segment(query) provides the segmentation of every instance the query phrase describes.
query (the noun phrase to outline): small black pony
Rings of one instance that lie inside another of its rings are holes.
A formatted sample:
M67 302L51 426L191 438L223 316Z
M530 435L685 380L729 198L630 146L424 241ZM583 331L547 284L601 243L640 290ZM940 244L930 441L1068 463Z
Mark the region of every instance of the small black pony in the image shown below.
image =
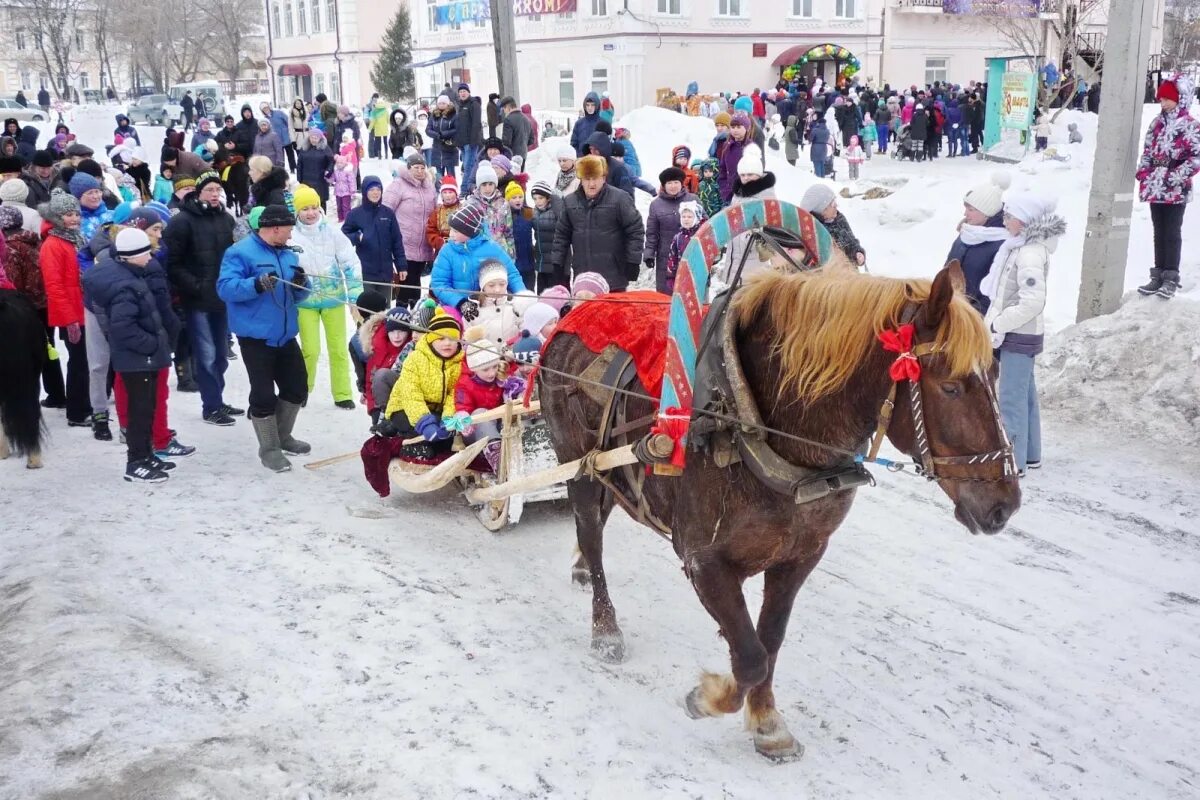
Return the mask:
M15 289L0 289L0 358L0 459L5 459L14 453L27 458L26 467L32 469L42 468L41 449L44 432L39 401L41 372L47 355L46 332L36 311L27 298Z

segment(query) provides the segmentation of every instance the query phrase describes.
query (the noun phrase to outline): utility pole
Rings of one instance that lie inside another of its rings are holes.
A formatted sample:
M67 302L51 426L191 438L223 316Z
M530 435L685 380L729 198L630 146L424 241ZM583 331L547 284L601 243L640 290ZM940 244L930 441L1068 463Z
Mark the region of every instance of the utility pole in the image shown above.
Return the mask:
M496 59L499 94L503 97L508 95L520 101L516 55L515 27L512 0L491 0L491 15L493 26L494 46Z
M1111 313L1117 309L1124 289L1133 205L1135 200L1134 183L1135 161L1142 135L1141 121L1152 26L1157 0L1110 0L1103 66L1102 114L1099 121L1077 311L1077 322Z

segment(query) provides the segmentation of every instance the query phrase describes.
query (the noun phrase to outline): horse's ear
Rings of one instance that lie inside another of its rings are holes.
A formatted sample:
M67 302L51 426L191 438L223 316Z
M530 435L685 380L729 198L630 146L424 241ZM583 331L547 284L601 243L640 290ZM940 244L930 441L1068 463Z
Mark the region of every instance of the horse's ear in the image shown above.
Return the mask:
M948 310L955 292L954 275L957 274L960 281L962 280L961 268L955 263L939 271L932 284L928 298L923 307L918 319L919 327L929 330L936 330L941 324Z
M966 292L965 280L960 261L956 259L949 261L945 268L950 274L951 284L955 292L960 294Z

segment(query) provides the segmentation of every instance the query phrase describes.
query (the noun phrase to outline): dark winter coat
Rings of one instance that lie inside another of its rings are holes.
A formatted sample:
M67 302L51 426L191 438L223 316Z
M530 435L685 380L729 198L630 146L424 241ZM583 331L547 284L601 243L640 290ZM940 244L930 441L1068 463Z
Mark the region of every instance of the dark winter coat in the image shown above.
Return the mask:
M418 150L423 150L423 141L420 133L410 125L406 112L402 109L395 109L390 116L390 131L388 143L392 159L401 159L405 148L411 146Z
M858 110L854 105L847 102L836 107L834 112L836 121L841 133L843 147L848 147L850 143L850 136L858 134L859 127L858 122Z
M288 206L288 189L289 175L286 169L276 166L258 182L250 186L254 207L263 207L274 204Z
M856 256L862 253L865 259L865 251L853 232L846 217L839 211L833 221L829 222L821 221L829 233L835 245L839 247L853 264L857 263Z
M497 103L498 97L493 96L488 99L487 108L488 138L496 138L502 122L502 114Z
M697 201L697 196L683 189L679 195L672 197L662 192L651 202L647 216L643 260L654 263L656 271L656 287L658 291L666 293L666 269L671 242L681 225L679 214L679 205L686 200Z
M167 272L183 307L187 309L208 312L220 312L225 310L225 305L216 294L216 283L224 253L233 243L234 219L221 207L213 207L202 204L194 193L180 202L180 210L166 225L163 238L168 253Z
M515 156L521 157L523 161L527 158L529 148L533 143L532 127L529 119L520 109L515 109L506 115L503 123L501 139L505 147L509 148Z
M450 173L458 166L458 148L454 141L457 134L457 124L456 113L452 106L443 112L435 109L429 116L426 131L431 149L431 157L429 167L441 169Z
M914 110L909 129L910 136L914 142L922 142L926 140L928 136L929 126L929 121L924 107L918 104Z
M328 202L329 192L329 184L326 177L335 166L335 157L332 151L326 146L315 148L311 146L297 151L297 161L296 176L298 181L316 190L323 203Z
M44 182L30 171L22 173L21 178L28 186L29 192L25 204L29 207L35 209L42 203L49 202L52 186L57 176L53 174L49 181Z
M353 116L344 119L338 118L335 124L334 136L331 140L339 149L342 143L343 137L345 131L350 131L354 141L360 141L361 135L359 123Z
M129 121L123 114L117 116L118 127L114 129L114 138L120 136L124 139L128 139L132 138L138 145L141 145L140 137L135 127ZM120 122L123 118L124 122Z
M534 209L533 226L535 237L535 265L538 273L551 273L555 271L553 260L553 252L558 219L564 212L564 198L553 194L549 199L549 205L543 210ZM570 275L570 258L569 253L559 274Z
M594 199L588 199L582 186L564 199L563 212L557 223L552 261L557 266L564 265L569 253L573 253L576 271L595 271L604 276L612 290L624 289L640 270L644 240L644 225L630 194L606 184Z
M738 165L749 145L754 144L759 148L760 158L765 158L765 140L761 131L757 126L740 142L734 140L732 136L728 137L722 146L718 148L718 179L722 200L727 204L733 195L734 187L738 174Z
M973 245L967 245L959 236L952 245L946 259L946 264L957 259L960 263L965 281L965 294L973 306L982 314L986 314L990 305L990 299L982 294L980 287L982 281L990 271L996 255L1004 240L986 241ZM983 228L1003 228L1003 210L987 220Z
M457 121L455 140L459 147L470 145L476 147L481 146L483 141L482 117L481 98L472 96L465 102L458 102Z
M524 209L520 212L514 211L512 215L512 233L514 245L514 261L519 272L525 275L535 271L536 265L534 253L533 230L532 214L525 216L528 209Z
M49 107L51 99L48 91L44 87L38 91L37 99L38 105L44 107Z
M37 140L40 133L39 129L31 125L26 125L21 131L18 139L16 151L16 156L26 165L30 164L37 151Z
M343 224L342 231L355 247L361 264L363 280L391 284L394 271L403 271L407 269L407 264L402 236L394 213L381 203L374 203L366 198L371 187L379 187L382 191L382 184L378 177L370 176L363 179L361 205L351 210Z
M253 117L253 110L249 104L244 104L240 112L251 111L251 118L247 119L243 116L236 124L232 136L237 152L248 160L254 153L254 147L258 132L258 123Z
M595 111L591 114L582 114L576 122L572 132L570 143L576 150L578 156L588 155L587 145L590 138L595 132L596 126L599 121L600 101L599 95L595 92L589 92L585 97L584 103L590 102L594 103Z
M595 132L586 140L586 146L596 148L600 155L605 158L608 167L607 184L626 192L632 197L634 192L634 185L632 176L624 163L612 157L613 143L608 136L599 132Z
M85 289L92 300L93 308L108 339L111 366L117 373L157 371L170 366L174 342L180 328L178 317L171 311L165 275L161 267L153 260L143 269L112 257L110 249L100 256L96 266L82 277ZM156 281L160 285L157 293L154 288Z

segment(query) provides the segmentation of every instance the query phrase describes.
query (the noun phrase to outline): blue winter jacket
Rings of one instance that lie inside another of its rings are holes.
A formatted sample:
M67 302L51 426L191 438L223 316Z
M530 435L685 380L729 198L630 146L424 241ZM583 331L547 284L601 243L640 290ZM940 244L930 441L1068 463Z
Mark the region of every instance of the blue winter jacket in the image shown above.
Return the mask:
M830 145L831 135L823 119L819 118L813 124L810 133L810 157L813 163L823 163L831 156Z
M82 278L92 300L94 309L108 340L111 366L115 372L156 371L170 366L173 347L180 328L180 322L171 309L166 273L156 260L151 260L143 269L111 257L112 250L104 250L99 257L96 266Z
M634 178L638 178L642 177L642 171L639 157L630 139L629 138L618 140L625 149L624 163Z
M590 102L594 103L595 111L590 115L585 113L576 122L571 135L570 143L575 149L578 156L584 156L588 154L587 147L587 141L596 130L596 126L599 121L600 97L596 92L589 92L585 97L584 103Z
M946 120L947 126L961 125L963 121L963 116L961 108L956 100L951 100L946 109Z
M982 281L990 271L995 256L1002 244L1001 240L984 242L969 246L959 237L953 243L946 259L946 264L956 259L960 262L965 281L965 294L973 306L982 314L986 314L990 305L990 299L982 294L980 287ZM1003 210L987 220L984 227L991 228L1003 228Z
M533 243L533 223L531 219L526 219L523 213L514 212L512 228L515 251L515 262L519 273L529 273L535 271L535 266Z
M373 203L366 199L371 187L379 187L382 191L382 183L378 177L370 176L363 179L361 205L351 210L342 226L342 231L355 247L361 266L363 280L391 285L394 271L406 271L407 265L402 236L394 213L381 203Z
M478 272L483 261L493 259L501 262L506 266L508 274L508 291L512 293L525 292L526 288L516 266L503 249L482 232L463 244L448 239L439 252L432 268L430 288L440 303L455 307L471 293L479 291Z
M288 115L278 109L272 109L269 118L271 128L278 136L281 142L285 147L292 142L292 135Z
M255 232L231 246L224 253L217 282L217 294L226 303L230 330L241 337L263 340L271 347L282 347L298 335L298 303L308 295L309 279L304 277L304 290L287 285L283 281L297 283L295 271L299 263L297 254L290 249L270 246ZM258 280L264 274L274 274L279 280L271 291L260 291Z
M81 220L80 229L85 245L79 249L78 257L81 273L85 273L95 265L95 257L90 247L92 239L100 228L112 220L112 212L102 204L95 209L81 208Z

